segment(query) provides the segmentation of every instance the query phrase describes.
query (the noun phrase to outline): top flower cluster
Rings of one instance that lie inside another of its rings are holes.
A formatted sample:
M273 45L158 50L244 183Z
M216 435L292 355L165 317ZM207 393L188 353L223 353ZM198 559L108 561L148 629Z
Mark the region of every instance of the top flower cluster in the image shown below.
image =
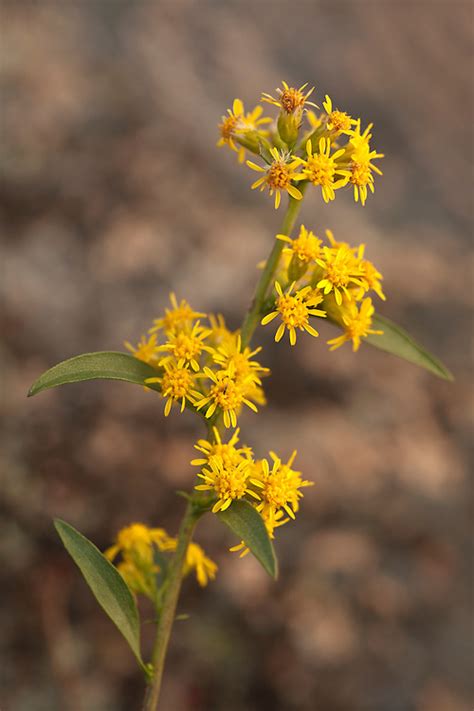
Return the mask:
M264 160L263 166L247 159L247 166L261 174L251 187L269 191L274 198L276 209L280 204L282 191L286 192L295 199L301 199L302 193L298 186L304 181L320 188L325 202L334 200L336 191L348 185L352 185L355 201L365 205L368 191L374 192L374 173L383 174L373 161L384 156L371 147L372 123L362 130L360 118L355 119L345 112L334 108L331 98L326 94L323 104L324 112L318 113L306 107L319 108L309 100L314 88L307 90L307 83L297 89L282 81L282 88L278 88L276 97L263 93L261 101L280 108L277 120L263 116L263 108L259 105L249 112L245 111L243 102L236 98L219 125L220 135L218 146L227 146L238 153L239 162L243 163L247 152L258 155ZM302 124L305 118L307 125Z

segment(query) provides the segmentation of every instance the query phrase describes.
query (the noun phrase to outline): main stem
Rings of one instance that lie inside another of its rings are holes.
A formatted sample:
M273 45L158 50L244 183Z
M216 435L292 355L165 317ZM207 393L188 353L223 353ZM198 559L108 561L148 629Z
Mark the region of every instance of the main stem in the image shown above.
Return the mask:
M183 574L183 567L188 546L191 541L195 526L199 515L193 507L192 502L188 502L186 510L179 529L177 547L171 563L167 578L166 589L164 593L152 656L153 673L144 701L143 711L156 711L160 694L164 663L175 615ZM264 302L270 285L278 265L284 242L276 239L271 252L263 270L255 291L251 306L244 320L241 331L242 348L248 345L258 324ZM289 195L289 204L281 228L281 233L290 236L300 209L301 200L296 200ZM300 190L303 194L306 186L302 183Z
M285 245L284 241L275 238L273 247L261 275L249 310L244 320L241 330L242 348L248 346L255 330L258 324L264 302L271 282L274 276L283 249ZM282 223L281 233L290 236L298 215L301 206L302 200L296 200L289 195L289 204ZM300 191L304 194L306 183L300 184Z
M169 570L162 604L152 656L153 675L145 697L143 711L155 711L158 704L161 687L164 663L173 624L183 576L183 569L186 553L193 534L196 523L199 516L193 507L192 503L188 502L186 510L179 529L177 545Z

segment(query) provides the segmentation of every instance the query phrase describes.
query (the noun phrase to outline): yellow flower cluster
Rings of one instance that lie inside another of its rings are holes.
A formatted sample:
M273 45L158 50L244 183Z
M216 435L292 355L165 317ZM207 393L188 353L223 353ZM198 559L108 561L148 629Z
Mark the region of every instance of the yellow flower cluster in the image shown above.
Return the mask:
M113 545L105 551L105 555L111 562L121 553L121 561L115 565L132 592L144 595L153 601L157 601L160 585L160 573L165 577L167 560L162 554L173 553L176 549L177 539L170 537L163 528L150 528L141 523L134 523L120 530ZM184 576L194 570L199 585L206 586L209 580L214 580L218 566L206 556L202 548L197 544L193 542L188 545L183 571Z
M243 163L246 151L260 156L264 162L263 166L247 159L247 166L261 174L251 187L269 191L274 198L275 209L279 207L281 200L281 192L285 192L295 199L300 200L302 195L298 185L302 182L311 184L319 188L325 203L334 200L336 191L347 186L352 186L355 201L365 205L369 190L374 193L374 174L383 174L373 161L384 156L371 147L372 123L362 131L360 118L356 119L345 112L335 108L330 97L326 94L321 114L313 112L317 105L308 100L315 88L306 91L307 83L297 89L282 81L282 88L278 88L276 98L266 93L262 94L262 101L280 109L277 119L262 116L262 106L257 106L251 113L245 113L242 101L237 98L219 125L220 137L217 146L226 145L238 153L239 161Z
M159 383L162 397L166 400L164 413L168 416L174 403L179 404L181 411L188 405L203 413L207 419L221 416L225 427L236 426L238 416L244 404L256 412L258 404L265 404L261 378L269 374L269 370L253 358L262 348L251 349L242 345L239 331L232 332L226 326L222 316L207 315L193 310L185 300L178 303L175 294L170 294L171 308L165 310L165 315L155 320L147 338L143 336L136 348L127 342L126 346L135 356L157 369L157 375L146 379L147 384Z
M260 321L264 326L279 317L280 322L274 338L279 342L287 329L291 345L295 345L298 330L307 332L318 337L318 332L310 323L310 317L323 318L329 317L344 329L344 334L327 342L333 350L351 339L354 352L360 347L361 339L370 334L382 334L381 330L371 328L374 309L371 298L366 295L371 291L385 301L381 283L383 277L373 264L365 258L365 244L354 248L344 242L337 242L330 230L326 230L328 245L302 224L299 234L295 239L280 234L276 237L287 244L282 251L273 301L269 311Z
M228 442L223 442L217 429L213 428L213 436L208 440L199 440L194 447L203 455L190 463L201 468L198 477L203 481L195 486L195 490L211 492L216 498L212 511L216 513L225 510L236 500L245 500L251 503L261 515L270 537L274 538L274 529L294 519L299 507L299 501L303 494L301 489L313 483L302 479L301 473L292 468L296 454L296 450L285 464L274 452L270 452L271 466L267 459L256 460L250 447L238 445L238 428ZM243 555L249 551L242 542L230 550L241 551Z

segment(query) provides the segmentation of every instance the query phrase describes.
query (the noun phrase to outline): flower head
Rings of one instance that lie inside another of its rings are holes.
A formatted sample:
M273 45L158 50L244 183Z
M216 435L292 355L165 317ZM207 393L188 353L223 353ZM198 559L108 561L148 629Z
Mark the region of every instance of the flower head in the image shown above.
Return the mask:
M217 347L214 352L213 357L214 362L220 366L223 370L227 370L231 369L234 374L236 381L243 381L248 383L250 379L257 384L261 384L260 376L264 376L269 374L270 370L262 365L257 361L251 358L261 351L261 346L253 350L246 346L242 351L242 345L240 333L237 333L225 343Z
M370 140L372 136L371 131L373 124L369 124L365 131L361 135L360 130L360 120L358 123L350 141L351 154L350 173L349 181L353 186L354 194L354 198L357 203L359 200L364 207L367 198L368 188L373 194L374 190L374 181L373 172L382 175L382 171L373 163L373 159L383 158L384 154L379 153L375 150L370 150Z
M364 257L365 245L360 245L357 255L361 272L361 279L364 285L360 292L360 299L366 291L374 291L382 300L386 300L386 297L383 291L381 282L383 278L382 274L380 273L372 262L363 258Z
M121 553L121 559L116 567L133 593L145 595L153 600L157 599L159 588L157 575L161 572L161 568L156 562L157 552L165 554L175 552L177 545L177 539L169 536L163 528L151 528L141 523L134 523L122 529L117 535L115 544L105 551L104 555L112 562ZM202 586L206 585L209 579L214 579L218 566L206 556L202 548L198 544L191 542L188 547L183 568L183 575L195 570L198 583Z
M171 331L169 335L168 340L165 344L158 347L158 351L165 351L171 354L159 360L159 365L163 366L170 362L173 358L177 361L178 369L183 367L188 363L195 372L199 371L199 364L198 360L204 350L210 353L214 350L203 343L211 333L211 329L205 329L201 326L199 320L190 328L179 330Z
M314 308L322 300L321 296L315 293L311 286L307 286L292 293L295 283L293 282L286 293L283 292L280 283L275 281L275 288L277 292L277 297L275 305L276 309L264 317L261 321L262 325L266 325L279 315L282 321L277 330L275 336L275 341L279 342L282 338L286 328L289 333L290 344L295 346L296 340L296 329L303 330L307 332L311 335L316 337L320 334L309 324L309 316L315 316L326 317L326 312L322 310Z
M346 185L351 174L350 171L338 165L338 161L345 152L345 149L339 149L331 155L331 143L328 138L320 137L318 145L319 152L314 154L311 139L306 142L306 150L307 156L306 160L299 159L302 169L303 176L314 185L319 185L321 188L323 200L328 202L334 199L336 190Z
M207 405L205 418L211 418L218 408L223 414L223 419L225 427L236 427L237 423L237 414L243 404L245 404L256 412L257 408L247 397L250 381L246 380L236 380L235 373L235 369L230 365L227 369L214 372L209 367L204 367L204 376L213 381L207 396L201 396L195 404L198 410Z
M235 466L244 459L249 460L252 458L252 451L248 446L236 447L236 444L240 441L238 436L241 429L237 428L228 442L223 442L220 434L217 428L213 426L213 441L201 439L193 446L206 457L192 460L190 465L197 466L202 466L208 463L209 460L217 454L221 457L225 466Z
M352 126L356 125L358 122L345 112L342 112L337 109L333 109L332 101L330 97L326 94L323 106L327 113L327 122L326 124L329 131L335 136L342 134L352 134L353 132Z
M174 402L181 403L181 412L183 412L188 400L193 405L196 398L202 397L202 394L194 389L195 385L195 376L187 365L181 366L171 360L164 365L164 372L162 376L147 378L144 383L160 383L162 396L167 399L164 412L165 416L169 415L172 406Z
M299 111L301 112L306 105L310 105L315 106L317 105L307 100L314 90L314 86L305 93L304 92L309 83L304 84L299 88L290 87L285 81L282 81L283 88L277 88L276 91L279 97L275 98L266 92L262 94L262 101L276 106L286 113L291 114Z
M252 133L263 136L268 135L268 132L262 131L261 126L271 122L271 118L261 116L263 110L261 106L257 106L250 112L245 113L243 102L239 99L235 99L232 108L227 110L227 115L223 116L219 125L220 137L216 145L220 147L226 145L238 153L239 162L242 163L245 156L245 147L241 145L237 147L236 142L247 134Z
M323 290L325 295L333 292L337 305L341 306L343 294L350 300L351 296L349 289L353 285L363 286L362 275L359 262L355 256L353 250L345 244L341 244L340 246L333 248L324 247L324 258L316 260L318 264L324 269L323 278L317 283L317 287Z
M139 343L134 347L130 342L126 341L124 343L125 347L134 355L134 357L144 362L154 366L158 365L157 348L158 348L157 343L156 335L152 335L147 338L146 336L142 335Z
M247 494L259 500L259 496L249 487L249 478L252 467L252 461L247 459L243 459L236 464L230 463L226 464L221 456L217 454L208 460L207 467L204 467L198 477L202 479L205 483L194 486L197 490L208 491L214 491L218 498L212 509L213 513L226 510L234 500L241 499Z
M134 523L120 530L114 544L103 553L112 562L121 553L121 560L116 567L133 593L145 595L151 599L155 598L157 590L156 577L160 570L155 561L154 549L165 552L173 550L175 545L174 539L170 538L164 529L158 528L150 528L141 523Z
M252 169L256 171L265 174L252 184L251 189L259 188L262 192L266 187L269 191L271 196L275 193L275 210L279 207L281 200L281 191L285 191L292 197L297 200L302 199L302 192L291 182L302 178L297 174L296 169L300 163L300 159L296 159L290 155L282 154L281 155L275 147L270 150L273 161L269 166L263 167L256 164L251 161L247 161L247 165Z
M169 298L173 309L165 309L165 316L159 319L154 320L154 327L150 329L150 334L162 330L167 334L172 333L180 329L184 329L192 327L194 319L205 317L206 313L195 312L191 307L186 300L182 299L180 303L178 304L175 294L171 293Z
M270 452L270 456L273 461L271 470L267 459L260 460L258 467L252 477L251 482L257 489L262 502L257 505L258 510L266 513L269 522L273 524L272 517L277 511L282 509L289 517L294 519L299 507L299 500L303 495L301 488L310 486L314 483L302 479L301 472L296 471L292 467L296 454L295 450L285 465L274 452Z
M220 132L220 138L216 145L219 147L227 145L234 151L238 151L234 141L234 137L239 123L244 114L244 106L242 100L235 98L233 104L232 109L227 109L227 115L222 116L222 120L218 127Z
M283 253L288 255L295 256L302 262L308 263L313 261L320 256L322 240L321 240L311 231L306 229L304 225L301 225L300 231L298 237L294 239L282 234L277 234L277 239L287 242L291 246L283 248Z
M330 350L334 350L341 346L347 341L352 340L354 353L358 350L360 346L362 338L370 334L382 335L383 331L379 330L375 330L371 328L374 311L371 298L367 298L363 300L360 310L355 302L349 302L345 307L342 313L342 318L344 329L344 334L327 342L330 346Z
M194 569L196 574L196 578L200 586L203 587L207 586L208 582L215 579L218 566L211 559L206 556L204 551L201 546L194 542L191 542L188 547L186 554L185 562L183 571L185 576Z

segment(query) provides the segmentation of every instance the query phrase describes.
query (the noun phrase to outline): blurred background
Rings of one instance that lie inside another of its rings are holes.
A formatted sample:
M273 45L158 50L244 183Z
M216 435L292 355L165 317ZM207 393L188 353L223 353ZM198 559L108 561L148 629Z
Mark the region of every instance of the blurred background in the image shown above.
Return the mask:
M276 542L281 578L273 584L250 556L241 561L226 551L235 539L210 515L201 522L196 538L219 564L218 579L203 592L191 578L185 583L179 609L191 617L175 625L165 676L162 711L467 711L472 705L468 451L472 412L469 339L472 274L469 269L472 207L472 3L456 1L240 0L9 2L1 3L2 173L2 357L4 430L1 447L1 711L124 711L141 707L142 683L126 644L97 605L53 531L51 519L60 515L104 549L121 526L136 520L176 531L184 505L173 492L191 485L192 442L203 433L191 415L163 417L159 398L127 383L92 383L70 386L26 400L27 387L46 368L79 352L121 349L123 339L136 341L166 304L171 289L199 310L223 312L232 328L240 323L257 277L256 264L267 255L281 219L267 196L248 189L255 176L228 151L215 149L218 120L237 95L250 107L282 82L315 84L319 100L328 92L336 105L375 124L373 145L386 155L374 195L363 210L346 191L327 207L313 190L303 209L303 222L318 233L330 226L338 239L367 243L367 253L384 274L387 300L380 312L405 326L455 372L452 384L367 346L354 356L349 346L330 354L324 341L336 334L327 325L319 341L302 336L296 348L272 343L273 328L258 332L263 361L274 372L267 384L268 406L257 418L249 411L242 418L243 437L261 456L273 447L286 457L297 447L299 468L317 485L307 491L297 522L280 531ZM144 625L144 649L150 648L151 625Z

